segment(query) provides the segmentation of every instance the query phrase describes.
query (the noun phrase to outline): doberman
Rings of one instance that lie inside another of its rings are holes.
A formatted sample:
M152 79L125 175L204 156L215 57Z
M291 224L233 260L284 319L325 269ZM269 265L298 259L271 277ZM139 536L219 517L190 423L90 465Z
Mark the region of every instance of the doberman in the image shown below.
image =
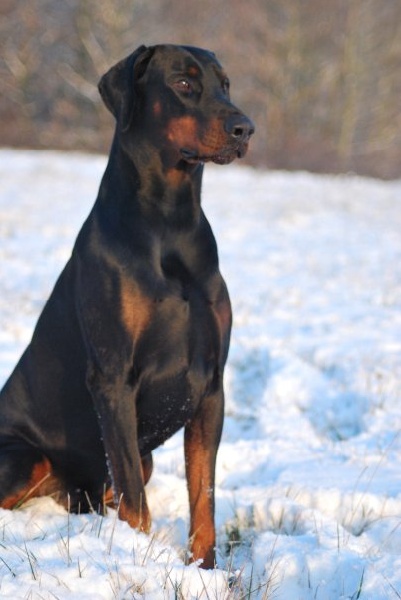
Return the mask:
M71 255L38 319L31 341L0 394L0 507L12 508L34 496L50 494L72 511L102 508L106 498L112 497L121 517L133 527L149 532L150 520L144 487L152 472L152 451L184 426L185 463L190 505L190 533L192 560L203 559L202 567L213 568L215 559L214 492L215 463L223 422L223 371L228 352L232 313L227 288L219 271L216 241L199 202L204 162L226 164L245 154L254 127L251 121L229 101L229 80L212 52L188 46L158 45L140 48L110 69L101 79L98 87L103 101L116 119L116 128L108 163L94 207L79 233Z

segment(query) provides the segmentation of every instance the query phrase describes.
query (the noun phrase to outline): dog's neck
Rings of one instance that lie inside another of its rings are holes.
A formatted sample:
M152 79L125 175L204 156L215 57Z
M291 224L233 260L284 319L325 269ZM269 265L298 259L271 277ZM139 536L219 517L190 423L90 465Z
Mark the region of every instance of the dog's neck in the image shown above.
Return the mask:
M103 203L114 202L117 197L128 209L128 205L138 204L144 214L158 218L166 218L171 222L177 219L181 222L186 221L188 226L199 221L200 213L201 191L203 163L193 164L187 163L178 156L168 155L162 152L147 152L143 145L136 146L132 141L132 148L124 149L121 141L116 134L106 171L108 177L104 177L100 188L99 197Z

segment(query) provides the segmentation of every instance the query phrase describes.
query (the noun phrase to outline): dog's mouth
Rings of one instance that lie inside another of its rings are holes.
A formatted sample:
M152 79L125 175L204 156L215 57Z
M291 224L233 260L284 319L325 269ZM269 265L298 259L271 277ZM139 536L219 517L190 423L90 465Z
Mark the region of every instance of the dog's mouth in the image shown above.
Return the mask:
M221 165L229 164L237 158L242 158L246 153L248 145L249 144L245 143L235 147L225 148L219 152L208 154L198 154L196 150L186 148L182 148L180 151L182 157L186 162L191 164L211 162Z

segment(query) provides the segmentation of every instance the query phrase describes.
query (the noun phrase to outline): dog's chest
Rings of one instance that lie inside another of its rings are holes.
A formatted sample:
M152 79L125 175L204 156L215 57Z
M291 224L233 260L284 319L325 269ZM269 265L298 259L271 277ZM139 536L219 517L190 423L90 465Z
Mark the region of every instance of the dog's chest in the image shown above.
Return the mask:
M214 368L219 359L221 344L221 326L217 300L222 294L223 281L220 274L212 279L202 277L196 272L192 272L180 261L169 257L162 265L163 277L158 279L150 298L146 299L149 314L146 326L136 341L137 353L141 369L148 370L154 365L158 374L166 372L179 372L184 369L200 371L205 379Z
M151 325L138 344L138 348L140 356L138 361L140 385L137 397L138 441L141 453L145 454L161 444L188 422L194 414L202 400L212 389L220 361L221 345L218 323L212 309L199 299L190 299L196 292L186 289L186 299L168 297L157 301L157 308Z
M187 422L193 415L202 399L213 390L224 355L224 325L221 318L222 309L229 312L229 300L225 295L225 286L220 275L214 277L212 281L194 277L183 265L170 259L164 263L164 283L157 288L152 300L151 317L145 330L137 341L134 359L134 368L140 382L137 404L138 426L138 438L141 452L146 453L162 443Z

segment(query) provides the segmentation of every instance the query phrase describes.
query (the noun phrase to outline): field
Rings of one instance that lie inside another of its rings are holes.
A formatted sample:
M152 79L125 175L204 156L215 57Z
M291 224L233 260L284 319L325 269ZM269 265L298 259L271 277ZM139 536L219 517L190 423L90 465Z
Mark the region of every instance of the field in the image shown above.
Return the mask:
M210 571L184 565L188 517L181 434L177 435L155 453L155 471L147 490L153 521L152 536L139 535L117 519L114 510L108 516L67 514L48 498L37 500L14 512L0 510L0 599L84 600L116 599L161 600L179 599L388 600L401 597L401 181L383 182L349 176L319 176L306 173L265 172L237 166L206 168L203 205L219 243L221 268L230 289L235 318L226 379L226 420L217 469L218 570ZM1 150L0 159L0 385L7 377L30 337L37 316L71 250L74 239L95 198L106 158L75 154Z

